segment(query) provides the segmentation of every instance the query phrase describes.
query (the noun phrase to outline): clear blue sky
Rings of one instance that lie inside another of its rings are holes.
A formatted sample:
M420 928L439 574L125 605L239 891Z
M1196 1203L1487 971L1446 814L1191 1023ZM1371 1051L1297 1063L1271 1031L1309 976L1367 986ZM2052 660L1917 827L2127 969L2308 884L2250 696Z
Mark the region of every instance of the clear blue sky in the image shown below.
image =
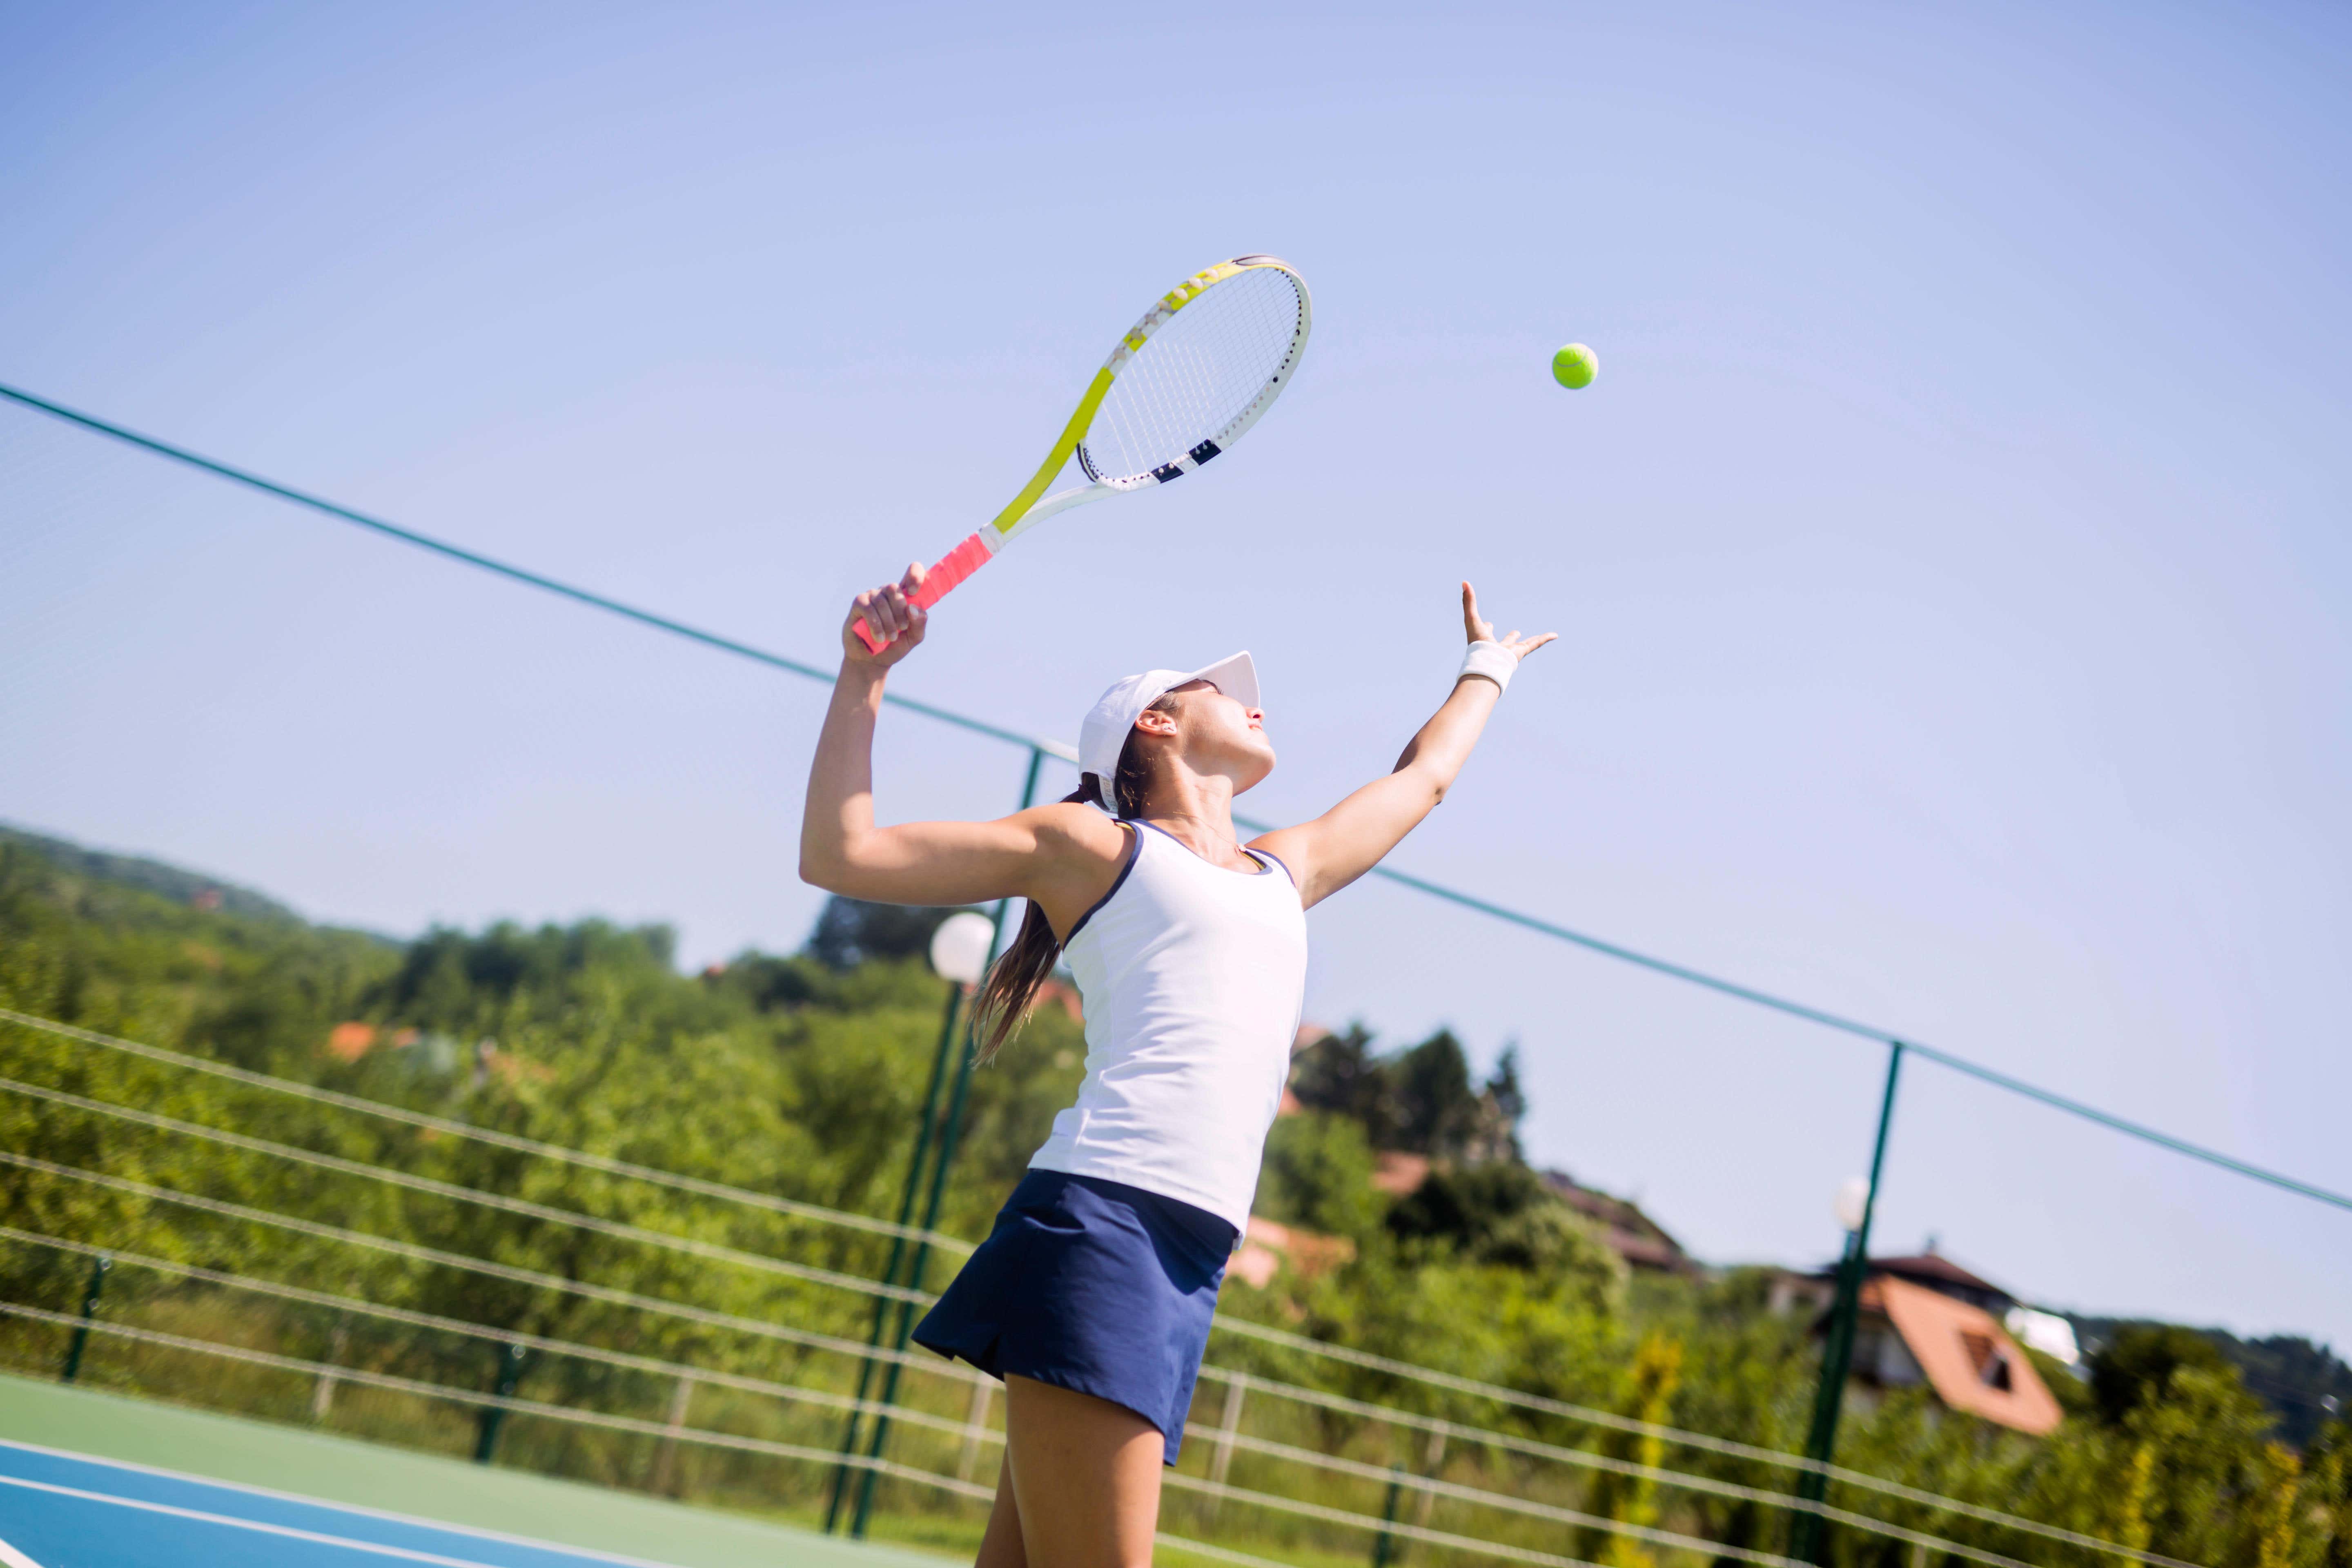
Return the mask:
M1381 768L1447 684L1462 575L1507 623L1562 632L1516 687L1461 788L1396 863L1555 918L1870 1019L2337 1189L2352 1188L2352 551L2350 16L2324 5L1379 8L653 7L11 6L0 19L0 376L469 544L817 660L853 588L958 539L1015 489L1117 331L1175 278L1240 250L1285 254L1315 286L1318 328L1295 389L1235 455L1183 486L1050 524L951 602L901 689L1056 736L1124 669L1255 650L1284 764L1250 805L1288 819ZM799 942L817 901L793 876L800 781L824 694L188 476L19 411L0 416L0 818L207 868L377 929L597 914L677 922L688 962ZM1531 1154L1641 1198L1704 1257L1813 1261L1834 1248L1831 1192L1864 1162L1878 1062L1870 1049L1370 885L1318 910L1310 1015L1405 1040L1450 1021L1482 1060L1517 1039L1533 1096ZM2352 1217L2201 1169L1920 1067L1901 1106L1881 1235L1896 1248L1925 1238L2033 1300L2352 1340ZM981 815L1013 804L1020 756L900 715L881 746L887 813ZM1572 338L1601 354L1591 391L1554 389L1547 356Z

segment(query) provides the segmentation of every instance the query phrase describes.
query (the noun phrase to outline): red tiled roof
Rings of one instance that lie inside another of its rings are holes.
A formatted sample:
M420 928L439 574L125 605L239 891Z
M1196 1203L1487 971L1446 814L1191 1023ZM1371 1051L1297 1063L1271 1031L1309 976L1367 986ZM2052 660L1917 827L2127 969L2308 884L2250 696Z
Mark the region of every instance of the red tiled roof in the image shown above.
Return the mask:
M2007 1297L2009 1292L1937 1253L1899 1257L1875 1257L1871 1259L1871 1269L1917 1280L1933 1280Z
M2026 1356L1990 1316L1979 1309L1898 1278L1882 1276L1866 1283L1858 1300L1862 1310L1886 1316L1940 1399L1948 1406L2034 1436L2044 1435L2061 1424L2063 1411Z

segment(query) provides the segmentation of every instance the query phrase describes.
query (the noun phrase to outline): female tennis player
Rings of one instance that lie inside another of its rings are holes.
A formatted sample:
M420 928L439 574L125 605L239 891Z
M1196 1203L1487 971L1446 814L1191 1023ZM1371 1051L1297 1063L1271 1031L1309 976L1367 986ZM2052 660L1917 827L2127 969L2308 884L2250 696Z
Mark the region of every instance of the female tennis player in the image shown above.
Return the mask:
M1307 954L1304 910L1366 873L1444 798L1521 659L1553 636L1496 637L1465 582L1461 603L1469 647L1447 699L1406 746L1394 769L1313 820L1238 843L1231 801L1266 777L1276 763L1247 652L1195 671L1152 670L1115 682L1083 721L1077 793L993 822L875 826L870 748L887 670L922 643L928 614L909 600L923 574L912 566L902 581L857 596L843 627L844 658L813 763L803 826L801 876L826 890L863 900L935 907L1023 897L1027 917L981 991L983 1059L1016 1028L1059 956L1066 959L1081 991L1089 1053L1076 1105L1062 1112L982 1244L914 1333L917 1342L1004 1381L1008 1443L979 1568L1144 1568L1152 1553L1163 1464L1175 1464L1224 1265L1246 1226L1265 1137L1276 1112L1302 1002ZM860 622L888 639L877 653L852 629Z

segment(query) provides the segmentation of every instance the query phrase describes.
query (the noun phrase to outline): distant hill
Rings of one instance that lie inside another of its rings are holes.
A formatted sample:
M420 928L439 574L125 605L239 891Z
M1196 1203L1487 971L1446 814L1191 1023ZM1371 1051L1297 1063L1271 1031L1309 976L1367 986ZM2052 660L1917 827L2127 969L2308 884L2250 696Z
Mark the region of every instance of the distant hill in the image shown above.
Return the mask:
M90 849L62 839L0 824L0 843L14 843L35 850L63 869L85 877L152 892L190 907L251 918L301 921L295 910L257 891L160 861Z

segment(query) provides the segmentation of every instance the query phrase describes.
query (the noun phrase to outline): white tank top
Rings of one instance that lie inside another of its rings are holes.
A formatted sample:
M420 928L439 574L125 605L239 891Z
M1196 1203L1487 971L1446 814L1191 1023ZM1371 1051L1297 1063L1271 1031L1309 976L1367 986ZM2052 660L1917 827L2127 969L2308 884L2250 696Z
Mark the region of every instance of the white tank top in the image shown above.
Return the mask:
M1196 1205L1245 1232L1266 1135L1278 1110L1302 1005L1307 956L1306 923L1297 887L1278 858L1251 850L1261 868L1255 875L1213 866L1160 829L1133 822L1134 851L1109 891L1075 927L1064 949L1083 1001L1088 1055L1076 1104L1056 1116L1052 1134L1029 1163L1032 1167L1119 1182Z

